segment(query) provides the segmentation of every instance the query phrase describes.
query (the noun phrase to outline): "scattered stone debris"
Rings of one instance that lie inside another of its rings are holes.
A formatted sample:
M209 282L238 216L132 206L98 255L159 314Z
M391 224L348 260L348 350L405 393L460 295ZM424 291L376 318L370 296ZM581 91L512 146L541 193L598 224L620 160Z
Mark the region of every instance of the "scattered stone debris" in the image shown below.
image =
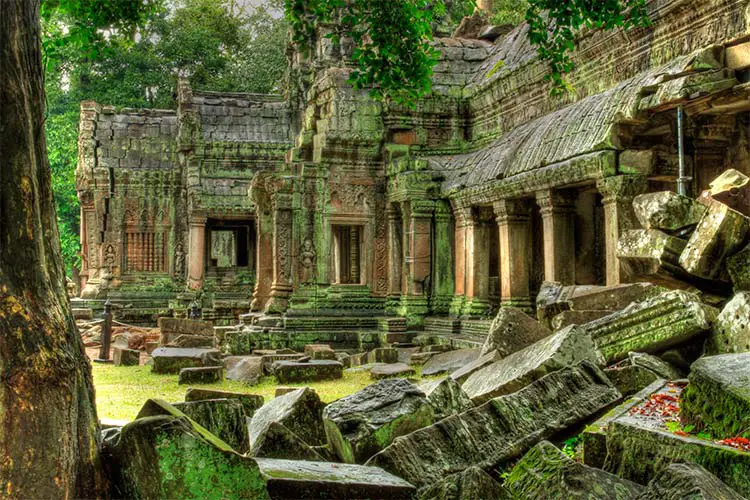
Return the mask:
M165 347L160 347L152 352L153 365L152 370L154 373L165 374L177 373L183 368L188 368L212 366L222 366L220 351L213 349L181 348Z
M451 378L452 378L462 384L472 375L478 371L502 359L500 353L496 351L493 351L485 355L484 355L465 365L451 374Z
M750 351L750 293L742 292L736 294L726 305L718 316L713 325L713 330L708 347L709 351L714 354L737 353Z
M457 381L450 377L444 377L444 378L424 383L418 386L421 391L427 396L428 401L432 406L435 412L437 420L472 409L475 405L461 387Z
M474 466L468 468L461 472L450 475L425 490L420 496L420 500L474 500L478 499L509 500L514 497L495 479L479 467Z
M115 366L138 366L140 362L140 351L136 350L123 348L119 347L113 347L112 352L113 362Z
M212 323L206 321L176 318L160 317L158 321L158 326L161 333L160 341L162 346L170 345L178 336L182 335L197 336L201 336L213 339L214 332Z
M297 360L299 361L278 361L273 364L273 372L277 379L281 384L330 380L334 380L343 378L343 366L340 362L331 360L309 361Z
M179 369L178 384L207 384L219 382L223 379L223 366L209 366L207 367L192 367Z
M551 335L551 331L517 307L501 307L493 321L486 340L479 355L485 355L494 350L498 351L503 358Z
M251 417L257 409L264 405L264 398L259 395L232 392L210 389L197 388L189 387L186 392L184 401L189 402L218 399L230 399L239 401L245 409L246 417Z
M368 353L366 358L367 362L371 364L380 363L385 363L389 364L394 363L398 363L398 351L394 348L389 347L387 348L378 348L374 349Z
M263 358L258 356L229 356L224 359L224 365L227 380L234 380L243 382L249 385L254 385L258 383L263 375Z
M391 364L375 364L370 370L371 378L375 380L397 377L410 377L415 375L416 371L408 365L401 363L393 363Z
M649 483L646 491L639 496L637 500L676 500L683 499L706 500L742 500L746 497L739 494L701 466L690 463L672 463Z
M248 435L246 419L249 415L241 401L237 399L207 399L203 400L191 401L173 403L172 406L183 413L231 446L237 452L245 454L248 450Z

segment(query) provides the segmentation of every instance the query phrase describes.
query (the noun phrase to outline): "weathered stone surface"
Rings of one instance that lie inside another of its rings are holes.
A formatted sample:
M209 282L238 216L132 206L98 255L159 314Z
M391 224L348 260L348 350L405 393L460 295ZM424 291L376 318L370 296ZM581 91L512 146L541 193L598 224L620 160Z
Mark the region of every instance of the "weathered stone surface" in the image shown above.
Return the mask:
M436 415L436 421L448 416L466 411L473 408L475 406L469 397L463 390L458 382L449 376L444 378L429 382L419 385L419 389L427 396L428 401L432 406Z
M219 351L214 349L195 349L164 347L160 347L152 352L153 364L152 371L155 373L178 373L182 368L191 367L218 366L222 365Z
M343 378L343 366L339 361L325 360L311 361L305 363L292 361L279 361L274 363L273 368L274 374L279 382L283 384L290 383L330 380L334 380Z
M324 461L323 457L311 446L283 425L278 422L270 422L256 439L254 445L250 451L250 455L255 457L272 458L279 458L292 460L315 461Z
M480 349L460 349L462 350L450 351L434 355L425 363L421 373L424 376L430 376L448 373L449 374L476 360L479 356Z
M708 209L689 241L679 260L682 267L688 272L696 276L708 279L718 278L724 265L725 258L730 256L740 250L745 243L750 227L750 219L720 202L710 200Z
M645 368L653 372L661 378L668 380L676 380L682 378L682 373L669 363L655 356L644 353L630 352L628 357L632 365Z
M529 316L520 309L515 307L501 307L493 321L480 355L485 355L496 349L503 358L549 336L553 332Z
M702 467L694 464L686 463L672 463L649 483L647 490L637 497L637 500L681 500L685 499L698 500L741 500L745 498L733 490L715 476Z
M367 354L367 363L398 363L398 351L394 348L375 348Z
M305 354L316 360L336 360L336 354L334 350L329 345L325 344L307 344L304 349Z
M240 381L250 385L258 383L263 374L263 369L262 358L257 356L230 356L224 359L224 365L226 373L226 379Z
M305 355L297 353L290 354L289 352L284 354L265 354L261 356L261 362L263 369L264 374L269 375L273 375L273 364L279 361L297 361L305 357Z
M726 267L734 287L734 292L746 291L750 291L750 244L738 252L727 259L726 263Z
M248 434L246 421L247 413L244 405L238 399L209 399L205 400L173 403L172 406L176 408L201 425L228 444L237 452L245 454L248 450Z
M462 384L472 375L478 371L500 360L502 357L498 351L493 351L480 357L455 371L451 374L451 378Z
M178 382L180 384L208 384L221 381L223 377L223 367L219 366L211 366L209 367L200 367L182 368L179 373Z
M113 347L112 349L113 361L115 366L138 366L140 361L140 351L132 349L128 349L119 347Z
M589 333L601 351L608 363L625 359L630 351L654 353L681 344L707 331L716 315L716 310L702 303L697 296L683 291L670 291L640 302L632 304L623 310L589 323L582 327Z
M394 363L390 364L375 364L370 370L370 375L373 380L378 380L397 377L401 378L414 376L417 372L408 365L401 363Z
M433 423L435 418L434 411L423 392L405 379L392 379L379 381L352 395L336 401L326 406L323 412L323 419L329 445L339 458L346 463L362 463L387 446L397 437L404 435Z
M602 358L588 333L579 327L571 326L506 357L474 373L461 386L475 404L481 404L493 398L517 391L534 381L553 371L587 360L597 364L603 364Z
M256 411L248 425L251 449L256 449L268 427L275 422L281 424L306 443L312 446L322 445L326 443L326 438L322 420L323 403L313 389L303 388L277 397L266 404Z
M674 232L697 225L706 211L706 206L690 198L671 191L664 191L644 194L636 196L633 201L633 207L637 218L644 229L656 229Z
M510 500L513 496L497 481L479 467L473 466L459 473L453 474L426 489L420 496L420 500L475 500L479 499Z
M604 369L604 373L623 396L627 397L640 391L651 384L656 380L660 380L657 374L650 370L644 367L627 364L628 365Z
M706 429L711 435L723 438L739 436L750 438L750 352L738 354L726 354L701 358L692 365L688 387L681 393L681 417L684 422L695 424L697 429Z
M161 317L157 320L161 335L160 341L163 346L171 343L178 335L195 335L213 338L214 333L212 323L206 321L174 318Z
M90 308L77 308L73 307L71 310L74 320L93 320L93 310Z
M746 352L750 351L750 293L742 292L735 295L731 301L721 311L713 325L710 340L707 344L708 351L715 354Z
M573 325L583 325L587 323L611 314L611 311L571 311L564 311L552 318L551 325L553 331L559 331L566 327Z
M304 462L264 458L258 458L256 461L262 475L267 482L268 491L272 499L312 498L341 499L411 499L415 492L415 488L407 482L384 471L380 468L346 464L335 464L320 462Z
M162 415L138 419L122 428L118 439L107 441L108 445L103 452L106 458L107 474L113 485L113 497L120 498L241 498L266 499L271 498L266 491L266 481L261 474L255 461L237 454L224 442L178 412L178 416Z
M297 387L286 387L278 386L280 387L276 387L274 397L277 397L282 396L291 392L293 392L300 389Z
M264 402L263 396L252 394L241 393L209 389L195 388L191 387L187 389L185 396L185 401L188 402L218 399L231 399L239 401L243 406L248 417L252 416L256 410L263 406Z
M644 230L629 230L622 233L617 244L617 257L628 261L632 265L637 265L639 273L645 275L657 275L663 271L668 274L678 274L682 272L679 259L687 244L684 240L655 229L646 229Z
M547 438L555 433L587 418L619 399L620 395L597 367L588 361L579 365L554 372L515 393L492 400L474 409L444 419L433 425L396 439L391 445L371 459L367 464L378 465L419 487L434 484L449 474L459 472L475 465L486 470L515 459L539 441Z
M413 365L424 365L430 359L439 353L427 352L416 352L410 355L408 364Z
M167 345L169 347L192 348L208 348L210 349L215 347L214 342L214 338L200 335L195 335L181 334L174 337Z
M514 467L505 483L506 488L517 498L594 498L628 500L645 490L642 486L609 473L581 464L570 458L549 442L542 441L529 451Z

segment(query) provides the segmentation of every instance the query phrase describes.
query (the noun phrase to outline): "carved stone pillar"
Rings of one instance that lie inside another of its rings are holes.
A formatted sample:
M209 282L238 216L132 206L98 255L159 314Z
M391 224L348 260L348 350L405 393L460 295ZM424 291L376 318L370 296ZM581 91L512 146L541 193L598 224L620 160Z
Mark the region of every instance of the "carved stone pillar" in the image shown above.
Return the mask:
M453 235L453 228L450 204L444 200L439 200L436 204L434 220L435 226L435 239L433 247L434 251L433 260L434 260L432 282L431 313L437 315L447 315L450 311L454 290Z
M207 218L203 216L191 216L189 222L188 277L188 287L193 290L199 289L203 286L205 266L205 248L206 238L205 231Z
M531 261L532 257L531 232L531 203L524 199L507 199L496 202L493 206L498 222L500 250L501 306L514 306L530 311L532 307L532 300L530 293Z
M255 258L256 266L256 280L251 307L251 311L258 312L264 309L270 297L272 282L273 284L273 266L274 262L273 253L273 215L268 207L257 207L256 212L256 254Z
M466 317L481 317L487 314L490 308L489 298L490 238L490 224L492 217L492 211L476 208L465 227L466 253L466 263L465 290L466 298L462 313Z
M455 268L454 275L455 282L454 293L450 311L451 316L456 317L461 315L465 301L466 287L465 289L466 275L466 227L471 220L471 208L457 206L454 209L455 227L454 242L454 251L455 257L454 264Z
M391 205L388 211L388 308L389 312L395 312L401 296L403 257L403 248L402 244L403 232L401 213L396 205Z
M543 223L544 264L545 280L560 282L565 285L575 284L575 268L576 264L575 239L575 198L573 192L565 191L545 190L536 193L537 204L540 206Z
M266 306L266 314L280 314L286 311L288 305L288 301L293 289L291 281L292 247L292 222L291 195L284 193L275 193L275 208L273 216L273 282L271 287L270 298Z
M407 323L411 326L422 326L428 310L431 277L432 251L432 220L436 202L429 200L415 200L410 202L409 211L408 246L407 250L405 284L405 294L402 298L400 314L407 318Z
M614 285L627 282L633 274L627 263L618 259L616 253L619 237L626 230L640 227L634 212L632 204L634 197L647 191L647 178L640 176L623 175L603 178L596 184L603 198L604 214L605 255L606 259L606 277L607 285Z

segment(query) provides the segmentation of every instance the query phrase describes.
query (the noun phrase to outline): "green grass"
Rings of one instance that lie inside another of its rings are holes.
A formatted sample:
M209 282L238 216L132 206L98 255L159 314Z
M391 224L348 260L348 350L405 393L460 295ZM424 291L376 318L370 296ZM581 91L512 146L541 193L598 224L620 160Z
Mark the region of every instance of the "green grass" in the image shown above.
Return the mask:
M123 420L133 420L146 400L150 398L159 398L171 402L184 401L184 396L188 386L177 384L177 375L168 375L152 374L150 366L126 367L93 363L93 374L98 414L99 418ZM373 383L367 371L351 373L345 371L343 379L323 382L292 384L283 384L290 387L312 387L324 402L330 402L353 393ZM274 377L264 377L259 385L249 386L241 382L226 380L220 383L199 385L202 388L207 388L261 395L268 401L274 397L276 389L279 385Z

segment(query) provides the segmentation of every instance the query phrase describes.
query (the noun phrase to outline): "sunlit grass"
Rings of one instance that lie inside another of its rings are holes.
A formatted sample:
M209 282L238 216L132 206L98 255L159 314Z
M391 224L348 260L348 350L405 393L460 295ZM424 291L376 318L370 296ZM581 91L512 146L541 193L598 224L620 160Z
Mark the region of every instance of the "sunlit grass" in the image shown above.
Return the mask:
M150 398L159 398L171 402L184 401L184 396L188 386L177 384L177 375L164 375L152 373L151 366L123 367L93 363L93 373L99 419L133 420L146 400ZM343 380L293 384L282 384L289 387L313 387L324 402L330 402L353 393L373 383L368 371L350 372L345 371ZM199 385L200 387L262 395L267 401L274 397L276 389L279 385L274 377L264 377L259 385L249 386L241 382L226 380L220 383Z

